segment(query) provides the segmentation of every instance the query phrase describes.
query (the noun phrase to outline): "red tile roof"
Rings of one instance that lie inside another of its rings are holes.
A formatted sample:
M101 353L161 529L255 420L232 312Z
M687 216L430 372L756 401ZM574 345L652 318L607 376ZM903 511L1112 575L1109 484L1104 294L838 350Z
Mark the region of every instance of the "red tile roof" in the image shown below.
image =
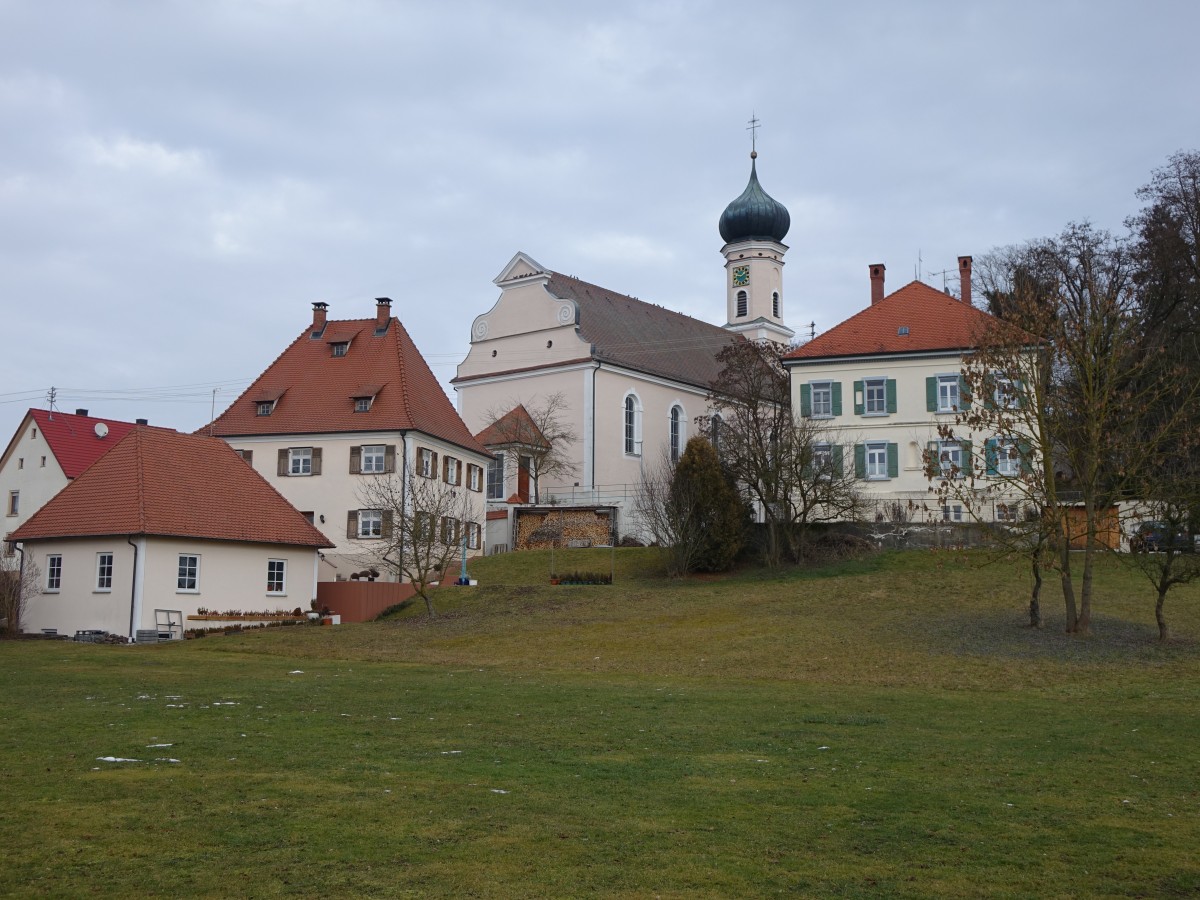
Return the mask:
M319 547L334 546L222 440L136 425L123 439L10 535L10 540L138 534Z
M59 465L68 479L74 479L117 444L135 425L130 422L37 409L29 409L27 416L38 427ZM103 424L107 430L106 437L100 438L96 431L96 424ZM25 420L14 437L14 441L24 432L26 425Z
M305 329L256 380L212 425L211 434L223 437L417 430L478 453L487 453L471 435L399 319L391 318L384 334L376 334L376 319L329 321L323 333L315 339L311 327ZM353 398L369 396L368 391L375 396L368 411L355 413ZM256 402L275 399L275 407L269 416L257 416ZM329 343L350 340L346 355L333 357ZM197 433L210 433L208 425Z
M920 281L914 281L783 356L785 360L793 360L883 354L917 353L944 350L964 350L978 346L978 336L997 319ZM908 333L900 334L901 328L906 328Z
M505 445L518 444L535 447L549 448L549 443L524 406L518 405L482 430L475 437L480 444L488 448Z

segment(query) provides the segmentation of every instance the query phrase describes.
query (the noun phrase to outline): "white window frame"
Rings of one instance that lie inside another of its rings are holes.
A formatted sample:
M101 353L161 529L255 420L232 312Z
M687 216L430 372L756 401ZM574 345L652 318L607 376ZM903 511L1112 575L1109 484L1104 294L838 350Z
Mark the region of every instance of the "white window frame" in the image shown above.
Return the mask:
M177 559L177 580L176 593L184 593L195 594L200 593L200 580L201 554L179 553ZM186 582L190 579L192 583L191 587L186 586ZM185 560L191 560L191 563L185 563Z
M451 547L456 547L460 545L462 537L462 524L460 520L452 516L443 516L440 525L440 538L443 545Z
M360 473L365 474L379 474L385 472L386 462L386 445L362 445L360 452Z
M381 510L359 510L357 518L357 538L362 539L377 539L383 537L383 514Z
M19 515L19 502L20 494L19 490L13 490L9 492L7 510L7 516L15 516Z
M825 479L833 478L833 445L821 442L813 445L812 463L818 478ZM886 467L886 448L885 450L885 469Z
M996 409L1015 409L1019 407L1019 398L1014 379L997 375L994 379L993 401Z
M937 378L937 413L953 413L959 411L961 404L960 377L956 375L940 374Z
M506 455L503 451L493 454L492 459L488 465L486 487L487 491L486 500L504 500Z
M256 416L269 416L273 413L274 401L258 401L256 404Z
M446 454L443 458L443 469L446 483L452 486L459 486L459 473L460 461L455 457Z
M331 356L335 358L342 358L347 355L350 341L335 341L330 343L331 352Z
M422 447L417 450L417 471L422 477L433 478L438 474L434 471L434 450Z
M865 443L865 470L867 480L890 480L888 473L888 444L884 441L873 441Z
M880 416L887 415L887 377L882 377L863 378L863 411L865 416ZM872 398L872 392L878 390L878 397ZM873 403L877 403L879 408L873 408Z
M998 475L1005 477L1014 477L1021 474L1021 462L1018 442L1010 438L997 438L995 444L995 468Z
M467 463L467 488L477 492L482 490L483 484L483 471L481 467L475 464Z
M625 395L622 404L622 449L626 457L640 457L642 449L642 405L639 397L634 392L630 392Z
M312 448L307 446L302 448L288 448L288 477L306 477L312 475Z
M681 404L675 403L670 407L668 427L669 446L672 462L678 462L683 454L686 441L686 414Z
M954 440L942 440L937 443L938 463L938 470L940 478L964 477L968 474L963 468L963 448L961 442ZM958 470L957 476L952 472L955 466Z
M114 554L110 551L96 552L96 561L94 593L109 593L112 589Z
M46 581L44 593L58 593L61 591L63 564L61 554L47 554L47 568Z
M286 584L287 560L270 558L267 562L267 596L286 596ZM278 588L273 588L272 584L279 584Z
M963 521L963 508L961 504L943 504L941 508L942 518L942 522L959 522Z
M371 407L373 399L372 397L356 397L354 400L354 413L363 413L369 411Z
M832 399L832 380L810 382L810 412L812 418L833 418Z

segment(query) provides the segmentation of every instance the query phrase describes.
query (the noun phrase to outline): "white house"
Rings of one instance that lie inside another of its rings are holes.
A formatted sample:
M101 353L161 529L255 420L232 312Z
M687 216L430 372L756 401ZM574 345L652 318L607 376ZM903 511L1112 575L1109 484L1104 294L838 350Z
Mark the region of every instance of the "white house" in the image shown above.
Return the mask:
M23 568L35 565L40 573L41 592L25 600L24 631L54 629L63 634L90 628L135 637L138 630L168 631L178 636L201 607L250 611L308 608L315 597L318 550L331 544L221 440L137 426L8 537L20 546Z
M3 518L0 522L0 538L14 531L70 482L101 457L135 427L134 423L89 416L87 410L79 409L73 414L55 410L29 409L0 458L0 499L3 503Z
M783 357L783 364L789 371L793 406L804 417L820 421L827 430L829 454L853 467L865 493L876 502L881 512L897 503L911 515L962 522L966 514L961 503L936 501L931 491L925 463L934 460L945 473L983 470L998 477L1011 477L1032 463L1027 451L1017 452L1019 437L978 433L956 426L951 440L939 433L939 426L950 424L974 402L988 402L983 398L972 398L962 379L964 357L977 347L980 335L996 320L971 305L971 256L959 257L961 299L916 280L885 297L883 264L871 265L871 305ZM1003 518L1010 507L1002 495L994 498L993 518ZM986 466L972 466L972 454L986 454Z
M202 431L223 439L328 538L333 550L322 555L321 581L343 581L370 564L373 549L391 530L389 511L365 508L364 485L372 479L393 476L436 479L455 491L461 491L471 511L462 522L442 523L447 534L464 534L470 554L483 552L484 476L490 457L469 432L400 321L390 314L390 299L379 298L374 319L328 320L326 303L313 303L313 320L239 398ZM398 576L381 570L383 577L394 581Z

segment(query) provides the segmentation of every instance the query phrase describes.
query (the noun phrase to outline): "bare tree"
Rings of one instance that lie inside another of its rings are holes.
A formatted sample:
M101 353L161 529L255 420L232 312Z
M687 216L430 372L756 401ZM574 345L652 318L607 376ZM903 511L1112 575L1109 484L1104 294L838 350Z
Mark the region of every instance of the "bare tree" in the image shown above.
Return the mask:
M1156 592L1155 615L1161 641L1170 640L1170 631L1165 615L1165 602L1170 588L1200 579L1200 555L1192 551L1189 529L1197 506L1197 479L1194 475L1187 483L1184 494L1141 503L1135 516L1131 518L1130 552L1126 557L1152 584Z
M714 433L721 462L750 502L761 511L767 527L766 562L771 565L802 558L810 525L821 522L854 521L861 517L863 502L851 465L845 465L839 434L793 413L788 376L780 363L777 346L770 343L738 342L727 347L718 355L723 367L717 381L710 388L708 401L716 416L702 420L702 425Z
M358 530L364 563L378 563L411 583L432 618L435 614L430 592L431 584L442 581L462 552L463 541L473 535L477 540L482 532L469 491L409 472L396 473L365 480L358 491L358 498L363 507L358 513Z
M540 482L542 478L565 481L577 474L579 466L572 455L573 446L578 440L578 435L569 419L569 404L564 392L556 392L527 403L516 399L509 400L505 408L492 408L486 412L485 442L488 446L510 450L529 459L529 471L534 503L540 503Z
M41 591L41 574L36 564L30 559L9 549L13 545L0 543L0 631L10 637L20 634L27 599Z

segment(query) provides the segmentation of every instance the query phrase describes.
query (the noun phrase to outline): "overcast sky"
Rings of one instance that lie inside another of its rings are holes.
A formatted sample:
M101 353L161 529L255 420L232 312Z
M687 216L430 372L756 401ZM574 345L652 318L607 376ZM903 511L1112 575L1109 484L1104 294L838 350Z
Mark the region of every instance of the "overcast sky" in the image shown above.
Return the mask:
M869 303L868 263L886 263L889 291L911 281L920 255L923 279L937 287L958 256L1055 233L1077 219L1115 230L1139 207L1135 192L1174 150L1200 148L1195 47L1200 8L1196 2L842 3L757 2L443 3L271 0L219 2L0 0L0 447L54 385L60 408L193 430L230 402L311 321L311 301L327 301L332 319L373 316L375 296L386 296L445 386L466 353L471 321L499 296L492 280L519 249L551 268L721 325L725 317L719 214L744 189L749 172L747 119L757 114L760 180L791 212L784 296L786 320L798 333L828 328Z

